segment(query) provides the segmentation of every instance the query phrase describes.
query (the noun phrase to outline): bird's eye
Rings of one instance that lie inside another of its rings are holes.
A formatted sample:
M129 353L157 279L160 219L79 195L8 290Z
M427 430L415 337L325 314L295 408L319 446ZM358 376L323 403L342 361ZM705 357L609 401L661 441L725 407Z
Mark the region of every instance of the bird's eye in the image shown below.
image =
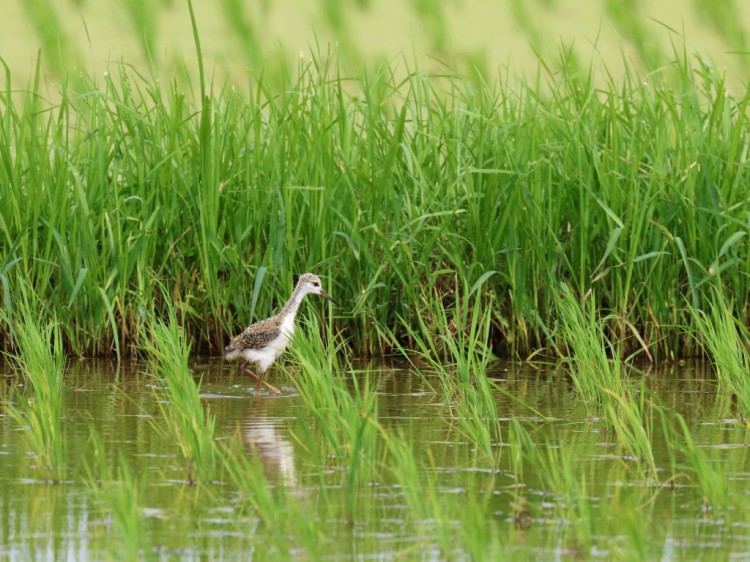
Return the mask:
M320 285L320 283L316 281L312 283L314 285L312 286L319 287Z

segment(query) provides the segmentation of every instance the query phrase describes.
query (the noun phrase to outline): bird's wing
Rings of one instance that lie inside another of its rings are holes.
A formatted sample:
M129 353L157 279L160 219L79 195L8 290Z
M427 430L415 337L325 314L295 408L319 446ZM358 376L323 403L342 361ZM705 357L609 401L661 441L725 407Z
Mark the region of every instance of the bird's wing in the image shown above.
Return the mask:
M245 329L244 331L232 339L229 346L234 349L259 349L265 347L275 339L279 334L279 328L277 323L273 322L273 317L254 324Z

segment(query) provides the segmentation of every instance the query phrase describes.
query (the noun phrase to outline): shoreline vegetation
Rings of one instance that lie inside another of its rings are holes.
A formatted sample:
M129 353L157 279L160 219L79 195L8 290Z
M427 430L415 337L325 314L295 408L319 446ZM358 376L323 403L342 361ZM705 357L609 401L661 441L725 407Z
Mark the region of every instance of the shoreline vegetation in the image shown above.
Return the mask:
M595 557L629 560L700 556L708 549L729 557L746 545L750 338L748 327L750 90L734 95L715 65L677 50L665 65L662 53L645 52L621 74L597 73L564 48L553 64L540 57L534 80L463 71L431 59L429 71L407 57L348 74L347 46L247 77L247 89L216 81L203 58L196 16L188 0L199 81L115 63L101 79L76 70L50 99L40 57L31 83L21 88L6 62L0 97L0 351L14 373L0 387L5 415L3 446L7 467L0 493L10 526L8 552L57 552L130 559L259 555L281 559L366 556L494 560L510 556ZM319 273L342 307L305 304L294 341L277 374L292 386L278 401L253 392L243 374L190 359L191 354L218 354L238 328L278 310L300 272ZM686 372L668 382L651 363L695 355L711 356L716 380ZM155 11L134 1L127 4L149 54L158 33ZM91 369L94 378L79 377L65 355L146 358ZM606 3L640 46L645 33L630 6L621 0ZM558 358L556 366L520 365L517 373L492 369L496 355L527 360ZM722 16L724 36L736 36L732 4L703 8L706 19ZM408 376L360 359L388 354L406 357ZM440 3L414 3L441 36ZM247 36L246 54L259 52L243 21L237 18L236 35ZM50 68L74 67L58 39L59 57ZM242 13L240 3L224 2L225 13Z
M541 63L534 83L502 77L492 81L450 70L426 73L410 60L405 79L384 64L355 78L342 75L335 53L304 60L282 80L249 76L250 97L222 85L201 81L202 97L194 98L168 77L148 76L120 63L99 81L83 73L61 86L59 102L46 102L40 62L29 86L14 84L6 66L5 91L0 92L0 350L14 351L14 324L21 302L37 312L41 326L54 324L66 352L81 356L124 356L136 353L152 318L165 318L172 308L195 353L217 355L237 328L276 311L298 274L310 270L320 274L345 306L332 310L320 307L330 334L342 334L352 354L367 356L425 350L420 341L430 341L430 353L454 357L453 342L475 342L478 324L493 354L519 358L564 355L558 303L563 285L602 321L601 332L620 354L660 360L703 354L700 311L719 305L741 325L748 326L750 136L747 93L728 94L724 78L710 63L676 52L673 62L643 77L633 68L602 86L588 68L562 55L554 73Z

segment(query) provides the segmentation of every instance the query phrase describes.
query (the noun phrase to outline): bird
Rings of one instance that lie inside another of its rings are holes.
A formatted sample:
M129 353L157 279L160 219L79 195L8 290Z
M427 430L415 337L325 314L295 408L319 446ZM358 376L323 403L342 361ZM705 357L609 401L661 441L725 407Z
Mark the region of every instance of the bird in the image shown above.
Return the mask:
M304 273L299 278L292 295L278 314L252 324L246 328L238 335L231 339L229 344L225 347L224 358L229 361L244 359L240 369L257 380L256 395L260 396L261 386L265 386L272 394L280 394L279 390L262 380L266 371L284 351L291 341L295 327L294 321L299 307L305 296L309 294L319 294L334 304L339 305L330 295L323 290L320 278L312 273ZM257 367L258 374L254 373L247 366L253 362Z

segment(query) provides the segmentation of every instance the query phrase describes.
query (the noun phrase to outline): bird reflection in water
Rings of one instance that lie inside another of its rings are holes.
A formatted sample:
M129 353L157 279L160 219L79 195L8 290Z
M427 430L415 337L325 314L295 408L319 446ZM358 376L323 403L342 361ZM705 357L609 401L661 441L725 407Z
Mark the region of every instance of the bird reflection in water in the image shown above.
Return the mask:
M242 429L243 443L249 455L257 455L267 478L282 483L289 488L297 488L297 480L293 445L285 436L283 419L268 416L254 408L247 411L242 423Z

